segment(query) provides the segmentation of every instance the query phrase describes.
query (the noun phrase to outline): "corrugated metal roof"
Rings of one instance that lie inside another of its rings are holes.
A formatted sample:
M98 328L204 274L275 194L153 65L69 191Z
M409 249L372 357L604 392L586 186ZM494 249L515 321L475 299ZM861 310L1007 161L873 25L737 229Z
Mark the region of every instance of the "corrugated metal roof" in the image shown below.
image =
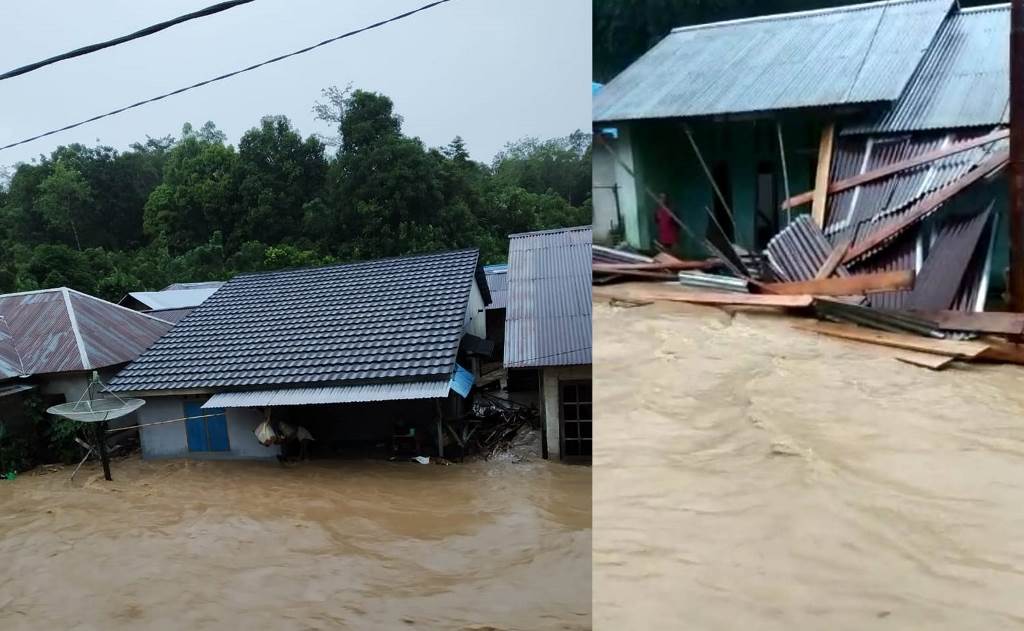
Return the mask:
M874 121L848 128L843 133L877 133L978 126L994 126L1008 122L1009 85L1009 4L961 10L948 16L931 47L900 98Z
M147 309L152 310L191 308L197 307L217 291L218 287L204 287L200 288L169 290L164 290L157 292L130 292L129 296L143 304Z
M825 237L821 230L809 215L799 215L789 225L770 240L767 247L767 257L775 276L781 281L803 281L813 279L829 257L834 247ZM836 276L847 276L849 272L842 266L837 266Z
M983 239L991 217L990 209L972 216L949 218L937 231L936 237L916 279L908 300L909 309L924 311L946 310L954 307L958 295L965 291L969 294L973 292L971 287L963 287L963 281L968 275L970 263L979 247L989 248L990 239Z
M35 385L21 384L7 384L5 385L0 385L0 397L4 397L34 389Z
M592 228L587 226L510 235L509 251L508 296L504 361L506 367L530 367L591 364L592 360L591 287Z
M447 396L450 388L448 380L429 380L425 381L392 383L376 383L342 386L290 388L237 392L226 392L214 394L200 407L205 408L225 408L309 405L399 400L443 398Z
M134 359L171 328L171 323L65 288L0 295L0 376L26 375L88 370L125 363Z
M142 312L152 316L164 320L173 324L178 322L194 310L194 308L182 308L180 309L170 309L150 310L142 311Z
M301 384L335 385L345 382L450 377L464 326L472 283L484 281L477 249L435 254L236 276L111 381L110 391L141 391L270 386Z
M861 103L893 101L900 96L953 4L953 0L895 0L701 25L676 29L593 96L593 119L600 122L673 117L689 117Z
M507 302L507 277L508 265L495 265L493 266L485 266L484 271L486 276L487 284L491 297L491 303L487 305L486 310L497 309L505 309Z
M187 289L210 288L218 288L224 284L224 281L204 281L202 282L192 282L174 283L162 289L161 291L170 291Z

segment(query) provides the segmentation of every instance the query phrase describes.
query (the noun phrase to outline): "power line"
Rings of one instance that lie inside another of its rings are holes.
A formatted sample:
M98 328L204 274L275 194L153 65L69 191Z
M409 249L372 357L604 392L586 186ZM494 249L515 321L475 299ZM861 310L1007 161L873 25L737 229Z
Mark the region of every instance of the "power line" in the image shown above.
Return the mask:
M48 136L79 127L98 120L119 114L126 111L204 86L219 81L242 74L285 59L305 53L326 45L406 18L452 0L437 0L412 10L395 16L323 41L313 45L234 71L123 107L16 142L0 146L1 151L31 142Z
M33 63L9 71L0 75L0 81L27 73L57 62L84 55L150 35L184 22L218 13L255 0L230 0L144 28L133 33L103 42L89 45Z

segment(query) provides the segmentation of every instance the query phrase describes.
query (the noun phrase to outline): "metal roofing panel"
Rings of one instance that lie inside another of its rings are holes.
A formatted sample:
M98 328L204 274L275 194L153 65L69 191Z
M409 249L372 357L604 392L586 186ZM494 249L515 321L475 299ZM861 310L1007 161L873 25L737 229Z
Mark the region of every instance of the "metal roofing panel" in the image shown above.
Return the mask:
M97 368L126 363L134 359L174 326L170 322L115 305L94 297L67 289L79 333L89 361L89 368Z
M507 302L507 277L508 265L485 266L484 271L486 275L487 285L491 295L491 303L487 305L486 309L505 309Z
M797 216L789 225L770 240L767 247L767 258L776 277L783 281L803 281L813 279L829 257L834 247L826 238L811 216L806 214ZM840 265L836 269L836 276L848 276L845 267Z
M118 391L143 391L244 386L272 386L303 383L335 384L342 382L451 376L464 325L472 283L483 276L477 249L236 276L113 379L108 389Z
M994 126L1008 122L1009 88L1009 4L961 10L950 15L939 30L934 42L899 99L872 121L846 129L843 133L882 133L919 130L979 126Z
M174 283L162 289L161 291L168 291L188 289L207 288L218 288L224 284L224 281L204 281L202 282L192 282Z
M205 408L226 408L329 404L397 400L445 398L449 391L449 382L445 380L396 383L378 383L358 385L322 387L288 388L267 390L236 392L226 392L214 394L200 407Z
M990 209L971 217L951 217L939 228L934 242L916 280L908 302L911 309L923 311L950 310L961 291L962 283L967 273L969 265L981 243L987 248L990 240L982 238L991 216Z
M5 384L0 386L0 397L4 397L34 389L35 385L21 384Z
M706 24L676 29L593 96L593 121L602 122L671 117L688 117L897 100L953 4L953 0L891 0L880 2Z
M530 367L587 364L592 362L591 283L592 231L590 227L569 228L511 235L509 250L508 299L504 359L505 367Z
M171 309L153 310L142 311L142 313L152 316L173 324L178 322L194 310L194 308Z
M198 306L218 290L218 286L198 288L167 290L155 292L130 292L129 296L142 303L150 310L190 308Z

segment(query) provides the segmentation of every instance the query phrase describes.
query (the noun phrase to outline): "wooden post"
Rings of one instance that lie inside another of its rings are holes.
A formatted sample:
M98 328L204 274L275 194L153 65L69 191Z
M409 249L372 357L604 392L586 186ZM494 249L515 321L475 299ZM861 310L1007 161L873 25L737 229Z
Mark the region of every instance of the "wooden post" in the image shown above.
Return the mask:
M829 180L835 128L834 123L830 122L823 128L820 141L814 191L812 202L812 218L819 227L824 227Z
M109 458L106 446L107 421L96 422L95 440L97 441L97 445L103 469L105 480L110 481L112 480L110 471Z

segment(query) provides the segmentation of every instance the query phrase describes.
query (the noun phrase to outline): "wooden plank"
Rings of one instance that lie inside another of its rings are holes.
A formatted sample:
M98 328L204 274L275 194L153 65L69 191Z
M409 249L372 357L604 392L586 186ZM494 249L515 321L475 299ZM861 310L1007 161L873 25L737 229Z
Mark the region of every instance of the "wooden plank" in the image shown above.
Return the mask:
M900 349L896 349L893 356L896 360L913 365L927 368L933 370L941 370L947 367L954 361L955 357L949 356L912 351Z
M880 331L847 324L827 322L807 322L794 325L798 328L834 337L914 351L955 357L976 358L989 348L989 344L971 341L959 341L921 337L912 335Z
M986 312L968 313L957 311L910 311L911 314L926 320L935 322L938 328L955 330L1008 335L1019 335L1024 334L1024 314L1009 312Z
M852 239L848 238L841 242L834 248L820 268L815 276L815 279L825 279L830 277L840 265L842 260L852 243Z
M1008 130L1001 130L976 139L942 148L861 174L830 183L828 187L828 193L832 194L879 179L886 177L905 170L1006 138L1008 138ZM802 193L784 201L782 205L783 209L796 207L813 201L817 186L815 190Z
M825 218L826 204L829 186L830 167L833 150L833 144L835 127L833 122L829 122L822 131L819 147L814 191L812 201L812 219L820 227L825 226Z
M1008 159L1008 151L1004 150L993 156L966 175L955 182L944 187L923 198L902 215L900 220L876 231L849 249L843 259L843 263L849 262L877 247L937 208L937 207L979 180L1004 167Z
M811 306L814 297L807 295L783 295L753 294L726 292L690 291L678 286L636 283L627 283L622 285L593 287L593 297L600 299L615 299L629 302L650 301L684 302L696 304L785 307L799 308Z
M1019 364L1024 364L1024 345L991 338L984 338L984 342L989 347L982 353L978 359L995 362Z
M915 274L913 270L898 270L894 271L804 281L773 283L765 283L758 286L770 293L783 295L804 294L827 296L860 295L868 293L906 289L913 286Z

